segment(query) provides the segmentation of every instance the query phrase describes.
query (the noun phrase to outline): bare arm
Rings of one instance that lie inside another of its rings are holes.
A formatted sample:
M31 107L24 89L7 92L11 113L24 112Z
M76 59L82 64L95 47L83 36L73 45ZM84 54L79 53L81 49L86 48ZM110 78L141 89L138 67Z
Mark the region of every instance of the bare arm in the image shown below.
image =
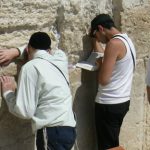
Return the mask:
M104 53L104 57L103 62L101 60L101 66L99 70L98 81L99 79L99 84L103 85L104 86L108 84L112 75L113 70L116 62L117 60L122 58L124 55L126 50L122 44L122 42L121 41L116 39L112 39L107 45Z
M148 85L147 87L147 96L149 104L150 104L150 87Z
M4 49L0 49L0 65L2 66L9 65L7 64L11 63L12 60L17 58L22 59L27 59L25 53L26 52L25 49L27 49L27 45L24 45L24 46L17 48Z
M18 57L20 54L19 50L16 48L13 48L9 49L1 49L0 52L0 65L8 65L13 59Z
M97 52L104 53L104 50L101 44L96 38L92 38L92 47L94 52Z
M96 38L92 38L92 47L94 52L104 53L104 50L101 44ZM102 57L101 57L97 60L96 64L97 63L99 69L101 67L102 61Z
M36 71L34 67L32 65L32 69L28 73L28 68L24 67L23 67L19 76L18 84L17 95L15 93L15 83L13 78L8 76L6 76L0 77L0 80L2 84L2 92L8 106L10 112L16 116L23 119L31 119L33 116L35 112L37 103L37 94L36 90L31 91L33 90L30 89L36 89L36 84L37 80ZM34 82L32 78L30 77L34 76Z

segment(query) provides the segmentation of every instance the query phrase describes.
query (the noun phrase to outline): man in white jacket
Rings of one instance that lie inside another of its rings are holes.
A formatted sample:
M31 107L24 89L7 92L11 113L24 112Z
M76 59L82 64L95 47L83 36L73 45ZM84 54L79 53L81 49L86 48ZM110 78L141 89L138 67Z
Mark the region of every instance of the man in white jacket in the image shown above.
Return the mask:
M29 41L28 48L28 53L31 60L25 64L22 68L19 76L17 94L15 94L15 90L14 83L12 77L4 76L0 78L2 84L3 96L7 103L10 112L16 116L25 119L31 119L33 132L36 132L37 140L36 139L37 150L48 150L46 149L55 150L71 150L76 138L75 127L76 123L74 117L72 109L72 97L70 89L68 85L68 64L66 56L63 51L59 50L54 54L49 54L49 51L51 43L50 37L46 33L42 32L35 32L31 37ZM4 61L0 62L9 62L14 57L9 52L8 56L10 60ZM16 49L13 49L14 52L18 53ZM1 57L6 55L2 55L2 50L1 53Z

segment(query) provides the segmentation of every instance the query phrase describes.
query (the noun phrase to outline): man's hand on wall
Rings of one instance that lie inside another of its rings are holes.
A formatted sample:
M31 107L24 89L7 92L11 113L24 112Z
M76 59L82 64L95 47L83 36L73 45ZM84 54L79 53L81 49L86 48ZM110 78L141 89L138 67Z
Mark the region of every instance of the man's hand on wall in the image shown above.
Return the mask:
M0 65L3 66L7 65L15 58L19 56L19 52L18 49L14 48L10 49L0 49Z
M7 76L2 76L1 78L0 76L0 80L2 84L2 90L3 94L8 91L13 91L14 93L16 88L16 84L14 78L15 77Z

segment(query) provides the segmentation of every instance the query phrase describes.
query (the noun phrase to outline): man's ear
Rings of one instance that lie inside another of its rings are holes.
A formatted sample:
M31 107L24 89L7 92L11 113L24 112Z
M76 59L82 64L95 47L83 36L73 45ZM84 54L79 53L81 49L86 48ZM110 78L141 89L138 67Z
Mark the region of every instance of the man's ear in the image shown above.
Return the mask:
M104 30L104 28L100 25L98 25L98 27L99 31L103 32Z

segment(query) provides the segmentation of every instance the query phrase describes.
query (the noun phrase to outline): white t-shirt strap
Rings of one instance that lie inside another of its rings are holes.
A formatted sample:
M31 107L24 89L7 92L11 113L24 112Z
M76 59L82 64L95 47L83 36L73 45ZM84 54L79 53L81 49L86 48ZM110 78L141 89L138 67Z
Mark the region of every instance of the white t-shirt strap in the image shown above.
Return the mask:
M111 38L115 38L119 37L125 40L129 46L129 47L131 54L133 62L134 67L134 71L136 66L135 58L133 54L132 49L129 42L128 41L124 36L117 34L119 35L115 35Z

